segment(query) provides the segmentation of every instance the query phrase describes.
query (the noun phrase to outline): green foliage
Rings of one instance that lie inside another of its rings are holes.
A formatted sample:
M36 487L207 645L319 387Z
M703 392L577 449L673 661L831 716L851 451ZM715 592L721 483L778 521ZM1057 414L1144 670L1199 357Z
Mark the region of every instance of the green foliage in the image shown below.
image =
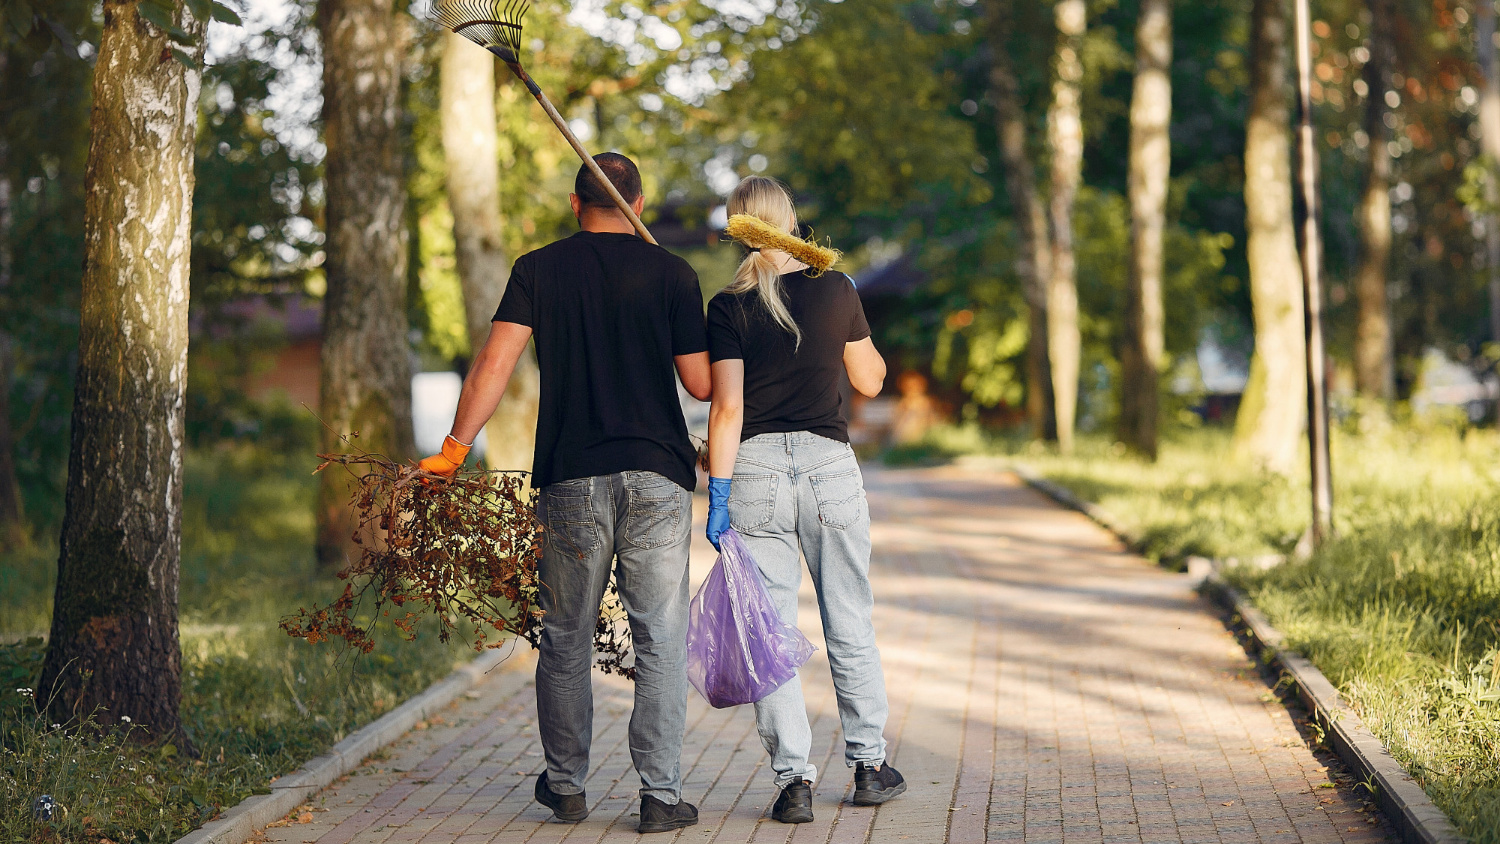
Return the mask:
M14 690L35 688L44 648L37 638L0 648L0 842L56 841L94 844L103 836L115 841L169 842L281 776L448 672L456 660L466 659L464 646L442 645L429 627L411 644L387 629L368 656L289 639L276 626L281 617L304 605L336 597L342 584L318 571L312 552L314 480L309 473L310 436L301 440L280 448L227 445L189 452L184 497L184 550L181 580L183 663L183 722L200 758L192 759L164 747L143 746L120 733L95 734L57 729L37 715L30 697ZM45 630L49 608L53 554L0 555L0 636ZM31 818L31 801L46 792L69 810L56 822L41 824Z

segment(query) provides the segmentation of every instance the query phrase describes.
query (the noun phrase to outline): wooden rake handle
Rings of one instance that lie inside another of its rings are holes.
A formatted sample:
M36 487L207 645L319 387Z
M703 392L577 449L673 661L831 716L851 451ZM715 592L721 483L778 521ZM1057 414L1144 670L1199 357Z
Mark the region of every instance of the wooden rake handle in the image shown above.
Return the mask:
M492 50L500 57L534 97L583 162L604 187L617 207L628 219L639 235L647 242L656 245L656 241L641 220L569 128L566 122L540 88L517 61L510 60L502 53Z

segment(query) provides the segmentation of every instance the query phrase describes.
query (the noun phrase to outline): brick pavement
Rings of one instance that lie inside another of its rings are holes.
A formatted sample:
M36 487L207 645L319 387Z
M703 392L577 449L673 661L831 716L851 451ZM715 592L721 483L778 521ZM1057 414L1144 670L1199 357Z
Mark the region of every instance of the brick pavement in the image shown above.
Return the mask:
M1394 840L1386 823L1346 784L1330 783L1338 768L1328 754L1310 751L1289 710L1271 694L1250 660L1184 580L1124 552L1113 538L1077 513L1062 510L1010 477L961 468L866 471L874 520L876 620L891 696L891 758L912 784L907 794L880 809L850 806L851 775L843 765L835 702L821 650L803 671L822 780L815 789L816 823L789 828L764 817L775 795L749 707L714 711L693 694L684 749L685 797L700 806L701 825L652 839L692 842L1057 842L1294 842L1351 844ZM577 826L546 822L551 814L531 801L533 775L544 769L534 726L533 655L519 651L485 683L321 794L310 806L311 821L266 829L262 841L295 844L497 844L635 841L637 786L625 742L631 687L619 678L598 678L594 769L587 784L593 814ZM804 580L801 626L821 646L815 601ZM700 538L694 548L695 579L712 565L712 549Z

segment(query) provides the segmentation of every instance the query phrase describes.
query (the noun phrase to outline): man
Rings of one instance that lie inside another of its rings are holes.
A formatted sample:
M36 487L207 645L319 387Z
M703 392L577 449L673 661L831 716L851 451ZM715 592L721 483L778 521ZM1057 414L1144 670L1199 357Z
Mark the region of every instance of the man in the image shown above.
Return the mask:
M678 402L675 373L692 396L707 400L711 383L702 300L696 275L686 262L641 239L586 166L578 172L570 202L582 231L518 259L488 337L463 386L455 421L441 453L420 462L425 470L450 475L460 467L474 438L493 413L528 339L535 338L542 382L532 482L541 490L541 517L549 530L540 567L543 625L536 678L539 726L548 769L536 781L535 797L561 821L578 822L590 813L585 794L593 716L591 672L593 633L612 564L631 627L636 659L635 700L629 731L632 758L642 780L639 832L663 832L697 824L697 809L681 799L680 754L686 715L685 641L689 603L688 564L695 455ZM643 207L641 179L634 162L618 153L603 153L594 159L638 215Z

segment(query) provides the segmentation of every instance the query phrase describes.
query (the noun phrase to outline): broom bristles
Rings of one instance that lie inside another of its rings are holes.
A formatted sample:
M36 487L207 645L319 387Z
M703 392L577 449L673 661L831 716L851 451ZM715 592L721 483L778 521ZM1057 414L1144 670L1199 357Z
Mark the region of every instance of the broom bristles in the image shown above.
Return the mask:
M531 0L436 0L429 12L430 19L486 49L503 48L518 58L521 48L522 20L529 10Z

